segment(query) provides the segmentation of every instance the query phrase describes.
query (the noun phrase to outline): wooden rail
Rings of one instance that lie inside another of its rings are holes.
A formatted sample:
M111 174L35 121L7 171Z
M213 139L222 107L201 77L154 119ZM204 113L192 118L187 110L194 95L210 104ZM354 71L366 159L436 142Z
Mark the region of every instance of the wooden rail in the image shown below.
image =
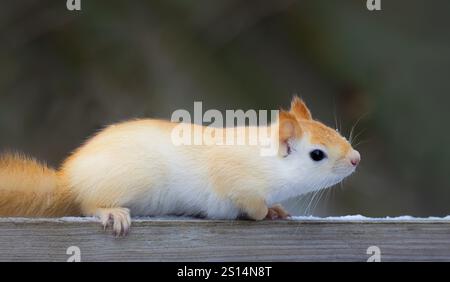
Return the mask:
M299 221L295 220L254 222L250 221L219 221L186 219L168 219L134 220L131 233L126 238L114 238L109 232L105 233L97 222L91 219L77 221L61 219L0 219L0 261L66 261L72 256L67 254L68 248L72 246L80 250L81 261L365 261L379 250L379 258L383 261L450 261L450 221L341 221L315 220Z

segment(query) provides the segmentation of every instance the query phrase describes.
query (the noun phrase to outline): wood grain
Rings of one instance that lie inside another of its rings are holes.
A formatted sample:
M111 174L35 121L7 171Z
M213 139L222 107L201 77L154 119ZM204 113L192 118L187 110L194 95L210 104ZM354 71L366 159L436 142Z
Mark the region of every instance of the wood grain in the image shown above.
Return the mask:
M381 249L381 261L450 261L450 222L422 222L406 221L402 222L342 221L264 221L260 222L244 221L178 220L140 220L133 223L131 235L124 238L114 238L109 232L105 233L97 222L91 221L76 222L60 220L21 220L1 219L0 224L0 261L65 261L70 257L66 253L67 247L74 246L81 248L81 261L366 261L369 256L366 251L369 246L376 246Z

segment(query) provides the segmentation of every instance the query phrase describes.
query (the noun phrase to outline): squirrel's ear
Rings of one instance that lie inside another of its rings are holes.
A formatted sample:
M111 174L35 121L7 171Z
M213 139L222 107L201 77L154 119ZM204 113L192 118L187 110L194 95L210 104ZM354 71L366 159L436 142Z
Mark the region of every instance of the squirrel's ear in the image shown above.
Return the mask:
M285 142L289 139L291 138L300 137L301 135L301 129L295 117L289 112L284 111L280 111L279 114L279 138L281 142Z
M294 96L291 103L290 113L292 113L298 121L299 120L305 119L308 120L312 120L312 116L308 108L304 102L298 96Z

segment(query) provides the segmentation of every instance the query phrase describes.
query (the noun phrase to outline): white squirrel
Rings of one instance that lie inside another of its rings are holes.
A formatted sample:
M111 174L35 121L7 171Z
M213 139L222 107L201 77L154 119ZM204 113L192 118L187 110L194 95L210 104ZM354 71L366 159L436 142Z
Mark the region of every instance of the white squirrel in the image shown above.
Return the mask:
M0 216L46 217L69 216L98 216L105 228L111 226L115 235L127 235L131 225L131 216L190 215L214 219L233 219L244 217L255 220L283 218L290 216L278 203L292 197L332 186L354 172L360 160L360 154L335 130L313 119L309 110L301 99L294 97L289 111L280 111L278 123L269 125L267 129L277 129L279 138L278 154L271 156L261 156L259 146L252 145L224 146L215 145L175 146L171 141L171 132L177 124L168 121L145 119L125 122L109 126L90 139L65 160L59 170L54 170L32 159L16 154L6 154L0 157ZM223 128L225 133L234 129Z

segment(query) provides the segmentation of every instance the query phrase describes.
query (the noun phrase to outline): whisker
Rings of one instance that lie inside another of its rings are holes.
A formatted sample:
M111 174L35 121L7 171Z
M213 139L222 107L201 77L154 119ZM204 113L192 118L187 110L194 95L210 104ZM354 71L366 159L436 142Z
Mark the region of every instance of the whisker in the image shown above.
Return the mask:
M314 202L316 195L317 197L318 191L314 191L312 194L311 198L308 204L305 213L306 211L306 215L310 215L311 213L310 214L312 203Z
M338 125L337 112L337 107L336 103L335 96L333 96L334 107L333 108L334 117L335 125L335 129L339 130L338 129Z
M321 189L319 195L319 196L314 205L313 210L313 211L316 210L318 205L323 197L324 194L327 189Z
M353 134L355 129L361 120L369 114L368 112L364 114L359 117L352 127L349 135L349 141L352 145L353 138Z
M355 148L358 147L358 146L369 142L369 140L363 140L359 142L355 145L354 146Z
M356 137L353 137L350 143L353 145L352 143L357 140L357 138L361 136L365 131L366 133L366 129L363 129L363 130L359 132L359 133L354 136Z
M310 211L309 209L309 214L312 215L314 211L315 207L315 206L317 202L320 197L321 190L320 192L320 190L318 190L313 201L311 202Z
M310 202L310 204L308 207L308 213L311 214L313 213L316 208L318 203L319 203L322 196L325 185L324 186L325 182L323 179L322 182L315 186L317 187L317 188L315 193L313 197Z

